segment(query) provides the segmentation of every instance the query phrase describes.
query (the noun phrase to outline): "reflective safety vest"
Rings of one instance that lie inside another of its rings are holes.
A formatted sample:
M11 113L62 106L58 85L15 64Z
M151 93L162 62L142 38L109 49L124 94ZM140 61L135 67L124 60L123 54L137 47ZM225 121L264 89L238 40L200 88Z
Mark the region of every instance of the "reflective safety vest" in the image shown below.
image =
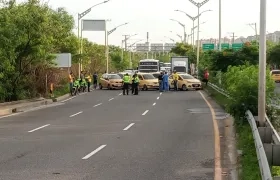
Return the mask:
M139 79L137 75L135 78L135 83L139 83Z
M129 83L130 81L130 76L126 75L124 75L123 78L123 82L125 83Z
M91 82L91 76L87 76L86 78L87 82Z
M173 76L173 80L178 80L179 78L178 74L176 73L174 73Z

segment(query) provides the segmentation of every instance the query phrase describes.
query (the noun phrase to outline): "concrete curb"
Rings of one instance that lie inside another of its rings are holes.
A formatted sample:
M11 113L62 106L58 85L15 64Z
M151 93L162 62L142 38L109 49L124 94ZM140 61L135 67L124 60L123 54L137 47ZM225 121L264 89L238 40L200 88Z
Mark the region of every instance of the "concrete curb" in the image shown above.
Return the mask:
M15 104L7 103L7 107L6 108L4 103L3 105L5 106L2 108L0 108L0 116L3 116L8 115L14 113L23 112L37 107L46 105L51 104L56 102L61 101L70 97L70 95L68 94L52 99L47 99L39 100L34 102L26 101L28 100L23 100Z

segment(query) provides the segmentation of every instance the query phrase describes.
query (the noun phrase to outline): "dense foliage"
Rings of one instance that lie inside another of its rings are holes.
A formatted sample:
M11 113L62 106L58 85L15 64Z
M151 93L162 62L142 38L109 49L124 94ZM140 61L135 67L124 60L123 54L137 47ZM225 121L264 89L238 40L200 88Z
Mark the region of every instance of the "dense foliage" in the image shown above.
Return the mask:
M29 0L23 3L17 4L15 0L1 1L0 18L0 101L8 101L34 97L34 96L43 95L46 91L45 77L47 76L49 81L55 84L56 87L63 83L67 83L67 70L63 71L55 67L53 54L60 53L72 53L72 63L78 63L78 60L81 59L85 71L94 72L104 72L106 68L105 47L90 42L86 39L83 39L83 54L79 56L78 49L78 38L72 31L74 27L74 19L64 8L52 9L47 4L43 4L38 0ZM121 49L118 47L111 46L109 59L110 71L121 70L129 67L129 52L124 52L122 57ZM133 66L137 66L136 59L138 56L133 55L131 59L133 63ZM78 70L74 64L71 69L74 73L78 74Z

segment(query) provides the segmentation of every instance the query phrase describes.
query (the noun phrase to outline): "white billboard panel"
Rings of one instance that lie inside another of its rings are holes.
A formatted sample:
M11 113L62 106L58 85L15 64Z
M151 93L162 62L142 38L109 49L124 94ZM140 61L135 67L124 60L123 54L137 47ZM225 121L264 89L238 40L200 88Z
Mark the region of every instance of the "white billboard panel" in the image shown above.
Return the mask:
M55 54L56 58L54 60L55 65L56 63L56 67L70 67L72 66L72 62L71 53L61 53L59 54Z
M105 31L106 29L106 21L104 20L82 20L82 31Z

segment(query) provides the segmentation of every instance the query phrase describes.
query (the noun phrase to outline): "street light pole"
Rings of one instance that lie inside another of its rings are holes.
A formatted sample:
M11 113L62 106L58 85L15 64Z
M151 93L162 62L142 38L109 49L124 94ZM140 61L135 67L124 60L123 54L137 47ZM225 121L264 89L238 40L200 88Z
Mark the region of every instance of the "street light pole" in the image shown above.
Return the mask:
M193 24L193 26L191 30L192 37L191 36L192 39L191 40L192 46L193 44L193 50L194 48L194 44L195 46L194 39L194 34L195 24L195 20L204 13L206 12L213 11L211 10L206 10L202 12L196 16L191 16L187 13L181 10L173 10L175 11L183 13L192 20ZM202 22L201 24L203 24Z
M186 33L185 24L182 23L174 19L170 19L171 21L175 21L176 22L183 27L184 35L184 43L186 43Z
M260 0L260 30L259 49L259 81L258 100L258 117L260 124L261 127L265 126L265 115L266 95L266 17L267 1L265 0Z
M222 23L221 20L222 22L221 17L221 8L222 10L221 4L221 0L219 0L219 51L222 51L221 42L221 30L222 32L221 27Z
M182 43L183 41L183 37L179 34L176 33L176 34L180 39ZM170 31L170 33L175 33L172 31Z
M169 37L165 36L164 37L169 39L173 42L175 42L175 40Z
M132 69L132 50L130 50L130 57L129 68ZM136 43L143 41L144 40L139 40L135 42L129 46L129 48L133 47Z
M79 70L78 75L80 78L80 74L82 69L81 61L82 47L82 42L80 34L81 33L80 30L80 20L86 15L90 12L91 12L92 8L93 8L102 4L104 4L110 1L111 0L106 0L104 1L99 3L92 6L83 12L82 13L78 13L78 19L77 17L78 23L78 34L79 50L79 55L80 53L78 68Z
M200 43L199 36L200 26L199 28L200 22L200 14L201 16L200 12L200 8L210 0L205 0L202 2L198 3L192 0L188 0L198 8L198 12L197 19L198 19L197 26L197 70L198 72L199 57L200 53L199 55L200 51Z
M112 29L113 30L107 31L106 35L107 33L106 40L106 71L108 74L109 66L109 42L108 44L109 35L113 33L113 32L117 30L117 28L121 27L122 26L126 25L129 23L126 23L119 25Z

